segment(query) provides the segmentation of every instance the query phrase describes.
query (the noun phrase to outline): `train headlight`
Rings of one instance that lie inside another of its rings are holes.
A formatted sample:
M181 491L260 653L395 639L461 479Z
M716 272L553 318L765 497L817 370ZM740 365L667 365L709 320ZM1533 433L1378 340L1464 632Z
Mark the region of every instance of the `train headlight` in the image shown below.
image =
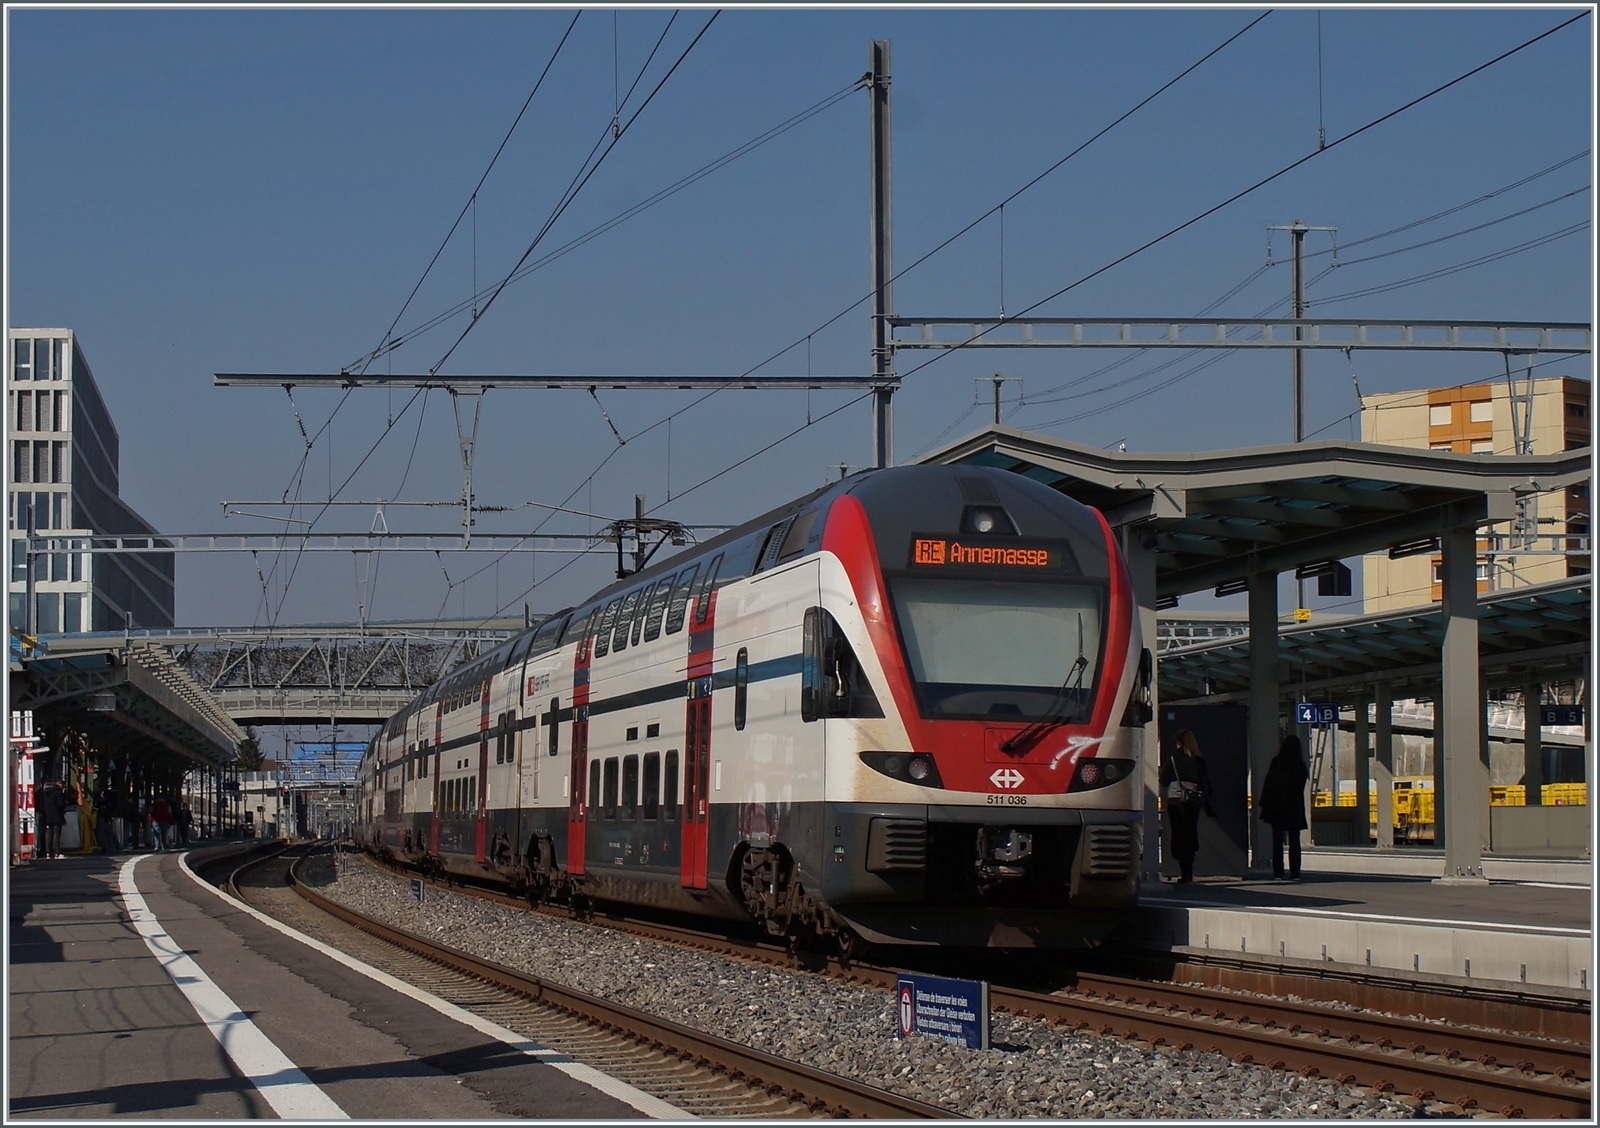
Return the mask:
M931 788L944 788L934 756L924 753L871 751L859 753L860 758L865 765L882 774L897 780Z
M978 513L975 517L974 522L976 531L980 533L988 533L993 531L995 526L995 519L993 514L986 511Z

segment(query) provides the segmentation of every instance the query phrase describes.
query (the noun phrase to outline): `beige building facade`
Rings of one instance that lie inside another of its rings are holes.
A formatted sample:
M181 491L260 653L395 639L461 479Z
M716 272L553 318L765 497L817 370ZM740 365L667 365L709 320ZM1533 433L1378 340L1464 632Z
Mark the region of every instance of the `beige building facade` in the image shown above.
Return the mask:
M1362 441L1491 457L1519 452L1544 454L1585 447L1591 443L1591 386L1588 381L1560 376L1515 380L1515 389L1502 382L1366 396L1361 417ZM1590 492L1588 485L1532 495L1519 522L1487 526L1479 543L1478 586L1481 593L1552 581L1590 571L1587 555L1557 555L1555 550L1575 550L1586 546L1590 523ZM1368 556L1363 563L1363 603L1366 613L1376 613L1440 600L1438 553L1395 558Z

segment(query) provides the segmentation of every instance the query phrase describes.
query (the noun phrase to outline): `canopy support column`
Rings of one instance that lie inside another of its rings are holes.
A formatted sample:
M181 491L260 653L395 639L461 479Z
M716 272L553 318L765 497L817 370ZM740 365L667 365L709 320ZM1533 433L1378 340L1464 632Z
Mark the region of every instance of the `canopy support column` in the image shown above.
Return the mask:
M1376 846L1381 849L1392 849L1394 845L1393 781L1394 777L1392 715L1393 702L1387 683L1377 682L1374 688L1376 761L1373 768L1374 784L1377 790L1376 817Z
M1461 524L1441 533L1442 559L1441 574L1443 631L1441 688L1435 708L1435 775L1443 774L1443 794L1435 793L1435 841L1442 831L1445 853L1444 882L1483 884L1483 840L1488 821L1488 774L1481 758L1482 699L1478 661L1478 612L1475 527Z
M1369 775L1371 768L1371 752L1369 740L1369 716L1370 702L1364 689L1356 695L1354 738L1354 777L1355 811L1353 822L1353 845L1358 848L1368 848L1372 839Z
M1278 608L1277 573L1270 571L1255 571L1248 576L1249 660L1249 736L1248 740L1252 803L1252 816L1250 820L1251 869L1258 872L1266 868L1272 851L1271 828L1256 815L1267 770L1277 751L1279 739L1278 632Z

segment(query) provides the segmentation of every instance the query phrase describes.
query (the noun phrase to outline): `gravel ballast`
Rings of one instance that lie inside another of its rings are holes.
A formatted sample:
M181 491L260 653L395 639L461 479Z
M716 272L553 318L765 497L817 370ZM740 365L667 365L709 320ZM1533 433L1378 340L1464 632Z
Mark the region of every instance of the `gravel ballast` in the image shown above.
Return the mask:
M926 1038L897 1039L891 992L668 945L597 926L526 912L430 886L422 906L412 900L408 881L351 856L339 880L319 890L357 912L495 962L795 1061L924 1100L965 1116L999 1118L1166 1118L1199 1119L1411 1118L1419 1115L1414 1101L1236 1062L1222 1055L1147 1046L1002 1014L992 1016L992 1049L984 1053Z

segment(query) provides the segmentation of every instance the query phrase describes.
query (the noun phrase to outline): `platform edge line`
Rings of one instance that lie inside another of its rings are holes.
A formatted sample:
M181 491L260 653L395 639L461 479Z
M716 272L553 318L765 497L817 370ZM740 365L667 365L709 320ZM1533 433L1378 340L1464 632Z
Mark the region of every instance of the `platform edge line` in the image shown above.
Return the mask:
M348 968L433 1009L440 1014L505 1044L656 1119L680 1120L697 1118L682 1109L492 1021L390 975L270 917L198 877L189 866L186 852L178 857L179 867L198 886L265 925L315 950Z

